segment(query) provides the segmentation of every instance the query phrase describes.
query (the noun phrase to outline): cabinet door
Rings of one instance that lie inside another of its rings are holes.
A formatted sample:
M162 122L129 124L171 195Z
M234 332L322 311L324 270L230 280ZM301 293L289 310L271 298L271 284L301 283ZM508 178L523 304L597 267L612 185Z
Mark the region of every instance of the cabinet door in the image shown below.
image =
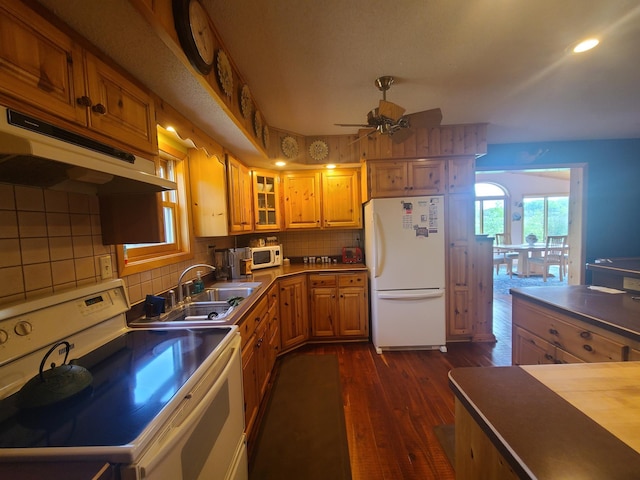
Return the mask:
M256 372L256 359L254 346L255 342L255 335L252 335L248 340L242 352L243 374L243 386L245 413L245 431L248 433L252 428L257 415L259 402L258 403Z
M86 109L77 104L77 99L84 95L84 81L82 51L69 37L55 28L51 24L28 8L22 2L6 1L0 5L0 32L2 36L0 43L0 88L3 93L18 100L14 106L19 106L23 102L75 123L86 125Z
M261 323L256 330L255 355L256 353L256 381L258 396L258 401L260 402L265 394L268 383L270 371L269 358L269 324L266 314Z
M339 335L342 337L364 337L368 336L368 315L367 292L365 288L357 287L341 287L339 291L338 303L339 309Z
M228 236L228 226L226 194L226 179L225 166L223 160L215 155L208 157L202 149L191 149L189 155L189 165L191 200L194 231L195 235L199 237Z
M280 295L279 299L280 305L280 318L281 346L283 351L294 347L302 343L307 340L309 335L308 320L308 311L307 286L306 277L301 276L283 280L280 281Z
M514 365L555 364L555 346L536 336L525 330L515 326L513 329L513 349L512 356Z
M91 105L88 109L88 123L89 127L112 138L154 155L158 154L157 143L157 133L155 119L155 108L153 100L149 94L93 55L86 51L86 81L87 95L91 101Z
M408 178L409 188L411 195L430 195L444 193L445 189L445 164L444 160L420 160L408 162Z
M407 175L407 161L394 161L392 162L371 162L368 166L368 171L370 187L371 191L370 196L373 198L380 198L402 196L407 194L407 190L409 186Z
M311 333L313 337L334 337L337 333L338 314L337 303L336 288L311 288L311 295L310 317L311 323Z
M228 191L229 219L229 228L231 233L239 233L252 231L252 216L251 211L252 207L251 196L251 176L249 169L228 154L227 159Z
M253 191L254 231L275 231L279 229L281 225L279 202L280 194L280 183L278 175L272 172L258 171L253 171Z
M474 193L475 179L475 157L460 157L447 160L447 188L449 193Z
M346 171L339 171L336 170L323 173L322 178L322 206L323 228L362 228L362 209L360 201L359 172L356 170Z
M283 177L285 229L319 228L321 225L320 172L297 172L287 174Z

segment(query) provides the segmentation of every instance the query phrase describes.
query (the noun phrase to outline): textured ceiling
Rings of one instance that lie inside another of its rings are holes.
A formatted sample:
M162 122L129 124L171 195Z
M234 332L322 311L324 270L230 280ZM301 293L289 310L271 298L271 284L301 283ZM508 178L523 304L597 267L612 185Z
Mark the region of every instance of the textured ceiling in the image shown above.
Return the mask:
M325 0L321 2L310 0L202 0L225 44L227 52L246 81L268 125L304 135L354 134L358 128L335 127L333 123L361 123L382 96L373 83L379 75L392 75L397 79L386 98L406 108L407 114L440 106L445 124L488 123L488 143L504 143L587 139L640 138L640 5L637 0ZM219 107L206 99L197 81L187 78L189 71L170 58L170 53L124 0L39 0L197 123L219 141L249 158L261 155L225 117ZM592 34L601 38L601 46L581 56L566 53L569 45Z

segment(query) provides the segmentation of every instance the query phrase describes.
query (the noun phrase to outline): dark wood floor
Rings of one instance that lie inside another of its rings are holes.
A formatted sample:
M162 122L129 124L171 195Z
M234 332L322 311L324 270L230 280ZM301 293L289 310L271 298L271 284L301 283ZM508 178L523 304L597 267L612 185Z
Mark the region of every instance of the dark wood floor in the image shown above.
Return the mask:
M306 347L302 352L313 355L334 353L338 355L353 479L366 480L455 479L454 472L434 434L433 427L440 424L452 424L454 420L454 397L448 385L448 373L452 368L474 366L502 366L511 364L511 299L509 295L494 296L494 331L498 343L449 344L447 354L436 351L393 351L378 355L371 344L343 344Z

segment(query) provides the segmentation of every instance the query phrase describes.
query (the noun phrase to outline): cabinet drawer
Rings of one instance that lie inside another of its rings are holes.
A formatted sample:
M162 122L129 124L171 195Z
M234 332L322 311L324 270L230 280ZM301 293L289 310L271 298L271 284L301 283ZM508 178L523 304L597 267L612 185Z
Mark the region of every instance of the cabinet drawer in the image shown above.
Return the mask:
M363 287L367 285L367 274L364 272L360 273L348 274L343 274L339 275L339 287L354 286L361 286Z
M242 346L244 346L249 339L254 333L258 325L267 314L268 310L268 300L266 296L264 296L251 311L247 313L239 324L239 328L241 336Z
M584 361L591 362L623 361L626 357L627 346L619 342L593 332L586 325L580 326L574 325L550 316L545 310L517 301L517 317L513 318L516 324L541 337L555 346Z
M336 275L318 274L309 275L310 288L319 287L332 287L336 286Z
M586 328L582 328L559 321L557 323L557 335L555 332L551 334L558 339L554 343L571 354L585 361L590 362L623 361L626 358L627 346L616 341L595 333Z

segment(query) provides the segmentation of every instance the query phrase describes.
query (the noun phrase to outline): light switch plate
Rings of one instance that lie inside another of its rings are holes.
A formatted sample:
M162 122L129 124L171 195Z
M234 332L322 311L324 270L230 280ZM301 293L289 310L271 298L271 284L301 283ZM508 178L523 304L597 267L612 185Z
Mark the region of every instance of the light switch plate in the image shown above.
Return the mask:
M112 264L110 256L104 256L100 258L100 264L101 278L104 280L112 278Z

